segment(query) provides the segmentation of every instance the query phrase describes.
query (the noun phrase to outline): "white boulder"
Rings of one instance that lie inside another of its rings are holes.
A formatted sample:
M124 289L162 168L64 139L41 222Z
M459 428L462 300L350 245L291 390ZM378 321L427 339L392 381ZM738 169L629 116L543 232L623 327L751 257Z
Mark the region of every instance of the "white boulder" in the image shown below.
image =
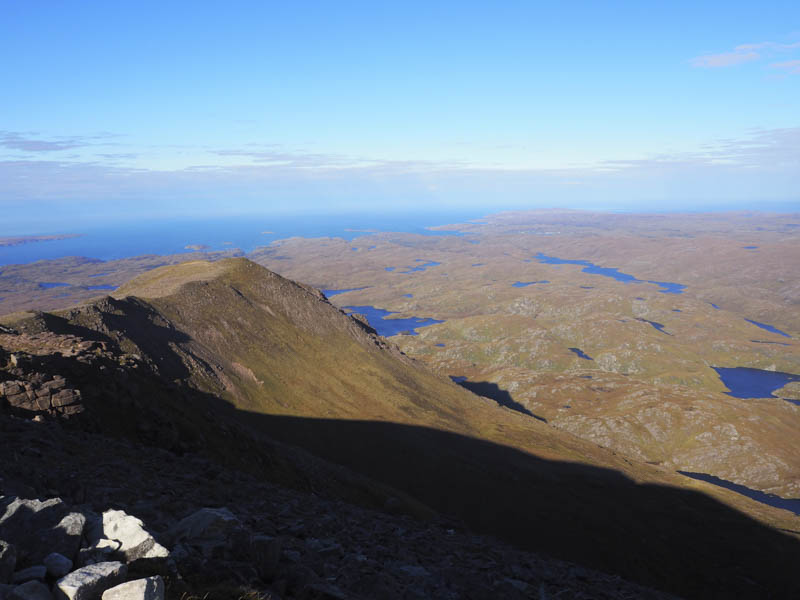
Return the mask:
M160 576L153 576L124 583L116 586L105 591L102 596L102 600L164 600L164 582Z

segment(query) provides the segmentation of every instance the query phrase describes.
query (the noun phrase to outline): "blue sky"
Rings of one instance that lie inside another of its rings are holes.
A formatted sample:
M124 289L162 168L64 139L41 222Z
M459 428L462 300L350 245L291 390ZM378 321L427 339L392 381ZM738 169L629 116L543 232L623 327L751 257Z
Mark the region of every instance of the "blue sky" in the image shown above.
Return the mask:
M500 4L459 2L354 3L350 2L120 2L0 0L0 205L9 223L39 218L70 220L191 214L232 214L346 210L550 207L641 209L800 207L800 2L509 2Z

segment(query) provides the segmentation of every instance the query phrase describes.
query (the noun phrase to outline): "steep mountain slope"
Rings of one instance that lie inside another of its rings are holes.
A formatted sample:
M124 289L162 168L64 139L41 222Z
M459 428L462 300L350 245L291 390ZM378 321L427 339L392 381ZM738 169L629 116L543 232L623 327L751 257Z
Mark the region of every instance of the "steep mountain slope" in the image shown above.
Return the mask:
M369 480L383 482L382 494L372 493L371 502L400 490L390 505L424 516L426 507L461 518L477 530L496 534L522 547L539 550L690 597L788 597L799 590L789 568L800 558L799 521L789 513L759 505L742 497L624 457L470 393L402 355L358 321L334 308L318 291L293 283L242 258L211 263L195 262L155 270L137 278L108 298L56 314L5 319L11 326L28 335L70 335L112 348L118 364L148 372L138 387L154 376L160 390L174 388L174 394L134 393L138 406L160 411L173 423L178 441L207 447L232 461L287 455L275 442L266 457L247 431L302 448L363 475L361 500L370 500ZM103 427L125 430L134 421L121 420L115 399L98 397L90 409ZM318 478L325 494L346 494L347 480L326 467L325 477L315 475L323 468L304 467L313 490ZM297 461L288 461L283 473L299 473ZM137 409L128 407L124 415L132 417Z

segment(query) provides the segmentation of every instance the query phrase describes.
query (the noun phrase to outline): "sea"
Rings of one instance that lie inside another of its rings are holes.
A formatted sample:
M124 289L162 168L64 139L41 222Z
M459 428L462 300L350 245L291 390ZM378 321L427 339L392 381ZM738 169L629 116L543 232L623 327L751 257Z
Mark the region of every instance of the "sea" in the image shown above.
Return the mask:
M396 214L328 214L281 216L258 215L254 216L173 219L108 223L101 226L96 224L60 230L40 231L36 235L79 234L73 238L26 243L14 246L0 246L0 265L21 264L70 256L79 256L106 261L149 254L167 255L194 251L190 246L201 247L205 250L214 251L237 248L247 253L278 240L293 237L315 238L322 237L337 237L349 240L374 232L399 232L426 235L464 235L454 231L431 231L429 227L477 220L488 212L475 210L434 213ZM0 231L0 236L13 236L12 232Z

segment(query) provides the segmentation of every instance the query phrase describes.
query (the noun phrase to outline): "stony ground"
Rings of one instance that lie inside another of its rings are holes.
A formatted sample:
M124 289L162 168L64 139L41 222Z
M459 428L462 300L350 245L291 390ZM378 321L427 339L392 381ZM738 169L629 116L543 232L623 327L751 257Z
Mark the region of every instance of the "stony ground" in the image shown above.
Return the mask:
M78 510L100 513L114 507L144 520L145 527L170 549L176 571L162 569L169 597L178 598L185 594L214 597L237 597L255 593L263 598L550 598L665 598L670 597L579 566L516 550L490 538L471 534L456 523L440 520L422 523L409 517L378 512L268 484L191 454L182 455L75 429L52 418L25 419L0 415L1 494L30 498L60 497ZM210 551L189 541L169 545L171 527L203 507L225 507L239 519L235 528L223 533ZM276 564L266 570L252 549L265 540L279 552Z

